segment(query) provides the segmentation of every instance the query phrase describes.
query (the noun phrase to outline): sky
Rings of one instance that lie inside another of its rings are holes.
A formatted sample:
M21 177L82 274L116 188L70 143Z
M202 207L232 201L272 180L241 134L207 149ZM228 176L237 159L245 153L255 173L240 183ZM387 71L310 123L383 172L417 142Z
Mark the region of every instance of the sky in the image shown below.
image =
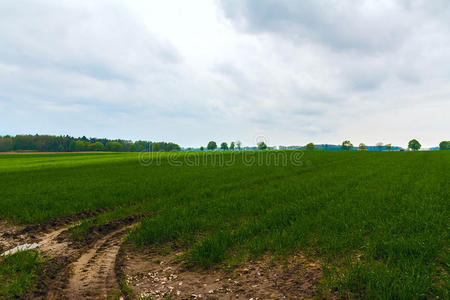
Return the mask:
M71 1L63 0L1 0L0 8L0 135L33 134L48 134L175 142L183 146L201 146L212 140L219 142L242 141L243 145L253 146L261 138L271 145L303 145L309 142L339 144L344 140L371 145L381 142L406 147L409 140L416 137L425 147L437 146L441 140L450 140L450 1L446 0L379 0L337 1L243 0L150 1L126 0Z

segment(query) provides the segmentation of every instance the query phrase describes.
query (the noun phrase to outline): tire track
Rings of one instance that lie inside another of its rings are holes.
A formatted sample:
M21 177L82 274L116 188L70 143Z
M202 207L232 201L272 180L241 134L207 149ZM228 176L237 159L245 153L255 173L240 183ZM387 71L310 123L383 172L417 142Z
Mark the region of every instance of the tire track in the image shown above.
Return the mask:
M119 287L115 273L115 268L116 256L118 255L126 230L132 227L131 225L108 234L101 238L88 250L79 257L72 265L72 273L67 286L63 293L69 299L104 299L108 297L112 291L119 291Z

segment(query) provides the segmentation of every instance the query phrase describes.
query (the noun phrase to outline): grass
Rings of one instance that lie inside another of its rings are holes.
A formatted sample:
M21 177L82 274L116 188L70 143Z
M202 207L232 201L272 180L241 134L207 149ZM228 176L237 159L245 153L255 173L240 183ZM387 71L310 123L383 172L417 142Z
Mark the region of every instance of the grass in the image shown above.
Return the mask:
M37 251L32 250L28 251L24 251L8 256L5 258L0 258L0 299L6 299L15 298L23 296L34 287L35 284L42 266L42 262Z
M2 190L0 217L20 223L40 222L82 211L108 207L110 211L82 223L78 229L81 237L90 226L102 224L131 214L144 213L149 214L129 236L129 241L139 246L158 245L175 242L188 249L185 259L188 264L209 268L219 266L230 267L266 253L288 257L298 251L321 259L324 265L324 276L321 286L323 292L335 291L345 297L416 299L434 297L448 298L449 240L449 185L450 155L446 152L338 152L306 151L301 164L280 166L275 163L277 154L291 159L292 152L265 152L238 153L156 154L160 160L159 165L144 166L139 164L137 154L36 154L0 156L0 183ZM253 159L254 164L245 164Z

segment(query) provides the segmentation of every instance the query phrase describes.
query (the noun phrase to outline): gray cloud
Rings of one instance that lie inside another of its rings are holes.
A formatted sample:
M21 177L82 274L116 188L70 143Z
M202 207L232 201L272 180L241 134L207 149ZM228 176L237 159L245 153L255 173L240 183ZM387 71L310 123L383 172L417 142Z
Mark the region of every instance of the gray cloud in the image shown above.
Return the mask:
M411 25L417 26L421 24L411 24L414 20L408 13L405 7L393 1L389 3L380 2L375 6L373 1L318 1L260 0L229 1L225 0L221 2L228 17L236 21L239 27L254 32L267 32L284 35L295 40L300 43L306 43L310 40L324 44L333 49L341 51L348 50L354 50L365 53L380 52L392 50L400 46L413 29Z
M339 143L345 137L370 144L383 140L403 145L418 132L423 145L434 145L450 131L447 119L441 112L449 110L450 88L450 7L448 1L314 1L262 0L186 2L110 1L81 2L77 1L13 1L0 1L0 109L3 113L0 122L0 134L43 133L171 140L187 145L200 145L211 139L226 140L239 139L250 145L255 135L265 134L275 144L299 144L308 142Z

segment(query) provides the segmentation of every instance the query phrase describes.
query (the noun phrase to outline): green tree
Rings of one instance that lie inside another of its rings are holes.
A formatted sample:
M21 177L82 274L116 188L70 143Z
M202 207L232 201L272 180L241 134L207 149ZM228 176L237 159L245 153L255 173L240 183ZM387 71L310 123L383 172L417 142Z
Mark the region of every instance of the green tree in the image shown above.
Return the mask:
M229 148L231 149L229 150L234 150L235 148L235 143L236 142L232 141Z
M12 138L10 137L5 137L1 138L0 136L0 152L5 152L12 151L13 149L14 142Z
M314 150L315 146L312 142L310 143L308 143L305 147L306 150Z
M69 151L72 152L76 151L75 149L76 143L75 141L71 141L69 145Z
M439 144L440 150L450 150L450 141L443 141Z
M14 143L13 148L15 150L37 150L35 139L35 136L31 135L16 135L14 139Z
M408 149L410 149L414 151L416 151L420 149L421 148L421 144L415 139L413 139L409 141L408 145Z
M103 151L105 147L104 147L103 143L99 142L97 142L89 144L88 148L90 149L88 150L95 151Z
M217 149L217 145L215 141L210 141L207 146L207 150L213 150Z
M89 142L80 140L76 140L78 141L75 141L74 147L74 151L84 151L88 150L88 146Z
M367 146L363 143L360 143L358 149L362 151L365 150L367 150Z
M122 151L123 147L124 146L120 143L115 141L108 141L106 145L106 150L114 152L118 152Z
M267 144L266 146L265 142L259 142L257 145L258 149L261 150L266 150L267 148Z
M240 151L241 149L242 144L241 141L236 141L236 145L238 150Z
M153 152L157 152L164 151L163 143L159 142L153 142L151 146L151 151Z
M342 143L341 148L343 150L349 150L353 148L353 146L351 142L348 140L346 140Z
M392 144L386 144L385 146L386 150L391 151L392 151L393 147L392 149Z
M200 148L200 151L204 151L204 147L202 145Z
M177 151L181 150L180 146L174 143L170 142L168 143L164 143L164 149L167 151Z
M226 142L222 142L221 145L221 149L225 151L226 150L228 150L228 146Z

